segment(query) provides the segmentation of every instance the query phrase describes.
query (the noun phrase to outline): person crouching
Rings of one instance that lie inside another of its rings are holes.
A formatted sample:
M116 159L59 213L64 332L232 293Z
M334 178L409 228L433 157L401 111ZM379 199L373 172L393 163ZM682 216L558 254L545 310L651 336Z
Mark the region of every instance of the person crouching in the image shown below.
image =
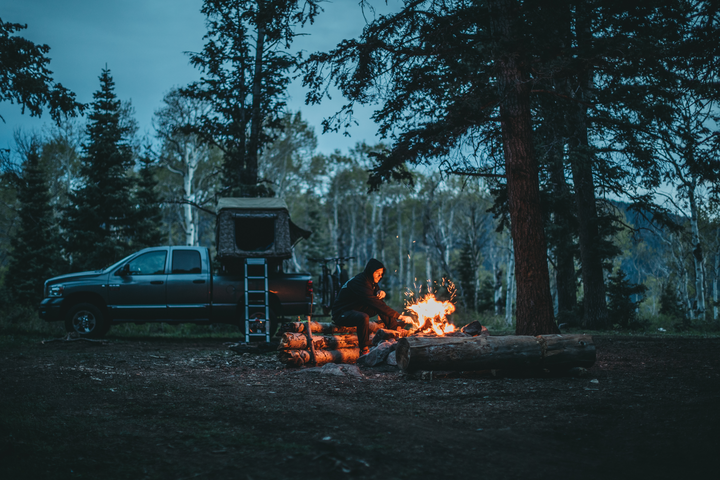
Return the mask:
M360 351L360 355L365 355L369 350L370 343L369 336L370 332L369 321L370 316L378 316L387 329L395 330L402 324L412 323L412 318L401 315L382 300L386 295L384 291L380 290L378 284L384 275L385 267L378 259L370 259L362 272L356 275L343 285L332 307L332 320L335 325L347 327L356 327Z

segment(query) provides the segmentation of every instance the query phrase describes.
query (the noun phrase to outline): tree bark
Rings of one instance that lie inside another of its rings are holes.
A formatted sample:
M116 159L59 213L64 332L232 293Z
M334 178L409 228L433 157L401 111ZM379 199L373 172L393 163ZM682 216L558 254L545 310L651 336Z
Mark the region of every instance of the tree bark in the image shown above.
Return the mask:
M493 274L495 282L494 285L494 312L496 316L500 316L502 312L503 302L503 294L502 277L503 271L499 267L496 262L493 262Z
M508 252L508 259L506 269L506 285L505 308L505 322L508 327L512 326L513 305L513 301L515 298L515 272L515 256L514 254L512 236L508 240L509 245Z
M326 335L356 333L356 327L340 327L330 323L311 322L312 333L320 333ZM288 322L281 325L281 332L302 333L306 332L306 322ZM375 332L380 329L380 325L371 321L369 324L370 331Z
M498 50L497 67L500 107L500 115L512 235L514 242L516 281L517 285L516 308L516 335L555 333L559 332L554 320L546 251L546 243L540 202L538 173L534 152L534 141L531 123L530 92L530 83L522 47L518 42L520 35L513 26L517 2L513 0L493 0L491 4L492 25ZM507 45L514 47L506 51Z
M558 318L571 312L577 307L577 288L574 255L573 226L573 216L566 200L571 200L572 196L566 181L562 148L562 140L556 132L553 139L554 145L551 149L550 158L550 169L551 191L554 198L553 221L556 234L553 249L555 260L555 276L557 288Z
M591 335L542 335L540 336L503 336L453 337L409 337L399 340L396 355L398 364L406 373L419 370L470 371L498 369L514 370L567 369L574 367L588 368L594 364L596 357L595 348Z
M716 249L714 263L713 291L713 318L716 322L718 319L718 303L719 299L720 267L720 227L716 229Z
M699 233L697 203L695 188L696 182L693 181L688 187L688 201L691 213L691 232L695 279L695 294L694 317L704 321L705 318L705 279L704 256Z
M339 363L352 364L356 363L359 357L359 348L346 348L335 350L315 350L315 367L329 363ZM287 365L299 367L311 364L312 360L311 353L307 350L284 350L278 353L280 362Z
M243 170L243 184L252 188L256 186L258 182L258 159L260 147L260 135L263 125L263 118L261 105L262 95L262 88L264 72L263 69L263 55L266 30L263 18L262 6L263 0L258 0L257 25L257 31L253 79L251 121L250 135L245 167Z
M599 250L600 238L592 167L593 157L590 151L588 136L587 104L590 102L589 91L592 85L592 72L588 69L580 73L575 80L575 85L567 85L569 95L573 96L578 101L568 111L566 122L570 127L569 154L575 193L578 227L578 239L582 269L584 314L582 325L587 328L604 329L611 326L608 317L602 260ZM581 6L577 9L575 30L578 48L584 55L588 55L592 40L589 32L590 12Z
M323 335L313 336L313 343L315 350L335 350L343 348L354 348L358 347L358 342L357 335L352 334L346 335ZM287 332L282 334L278 350L293 349L308 349L308 339L306 334L300 333Z

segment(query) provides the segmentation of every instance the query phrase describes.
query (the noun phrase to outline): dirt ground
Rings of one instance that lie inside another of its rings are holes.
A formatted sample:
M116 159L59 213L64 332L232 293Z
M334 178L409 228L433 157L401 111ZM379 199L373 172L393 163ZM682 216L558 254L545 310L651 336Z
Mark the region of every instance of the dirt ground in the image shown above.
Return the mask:
M720 451L720 339L596 336L597 360L586 378L558 377L499 377L465 374L423 380L408 378L397 370L362 368L362 376L320 374L316 370L283 368L274 354L235 354L220 340L132 340L111 338L104 342L5 343L0 351L0 478L5 480L42 478L145 479L316 479L321 478L432 479L500 478L505 479L718 478L717 456Z

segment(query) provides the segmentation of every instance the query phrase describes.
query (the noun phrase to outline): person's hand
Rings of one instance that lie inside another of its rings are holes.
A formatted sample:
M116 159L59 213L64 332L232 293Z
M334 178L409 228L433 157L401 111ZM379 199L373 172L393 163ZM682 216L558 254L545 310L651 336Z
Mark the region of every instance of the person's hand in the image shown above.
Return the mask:
M403 315L402 315L398 317L397 321L403 323L406 325L414 325L414 321L412 317Z
M380 290L379 292L378 290L377 296L380 300L381 299L385 298L386 294L384 291Z

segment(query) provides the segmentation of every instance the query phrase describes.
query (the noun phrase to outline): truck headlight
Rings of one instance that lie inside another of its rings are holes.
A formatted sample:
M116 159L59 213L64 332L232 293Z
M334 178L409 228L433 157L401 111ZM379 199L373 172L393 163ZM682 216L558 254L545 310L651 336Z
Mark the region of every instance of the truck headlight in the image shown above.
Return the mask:
M48 294L49 297L62 297L64 289L64 286L60 284L56 284L58 285L52 285L49 287Z

